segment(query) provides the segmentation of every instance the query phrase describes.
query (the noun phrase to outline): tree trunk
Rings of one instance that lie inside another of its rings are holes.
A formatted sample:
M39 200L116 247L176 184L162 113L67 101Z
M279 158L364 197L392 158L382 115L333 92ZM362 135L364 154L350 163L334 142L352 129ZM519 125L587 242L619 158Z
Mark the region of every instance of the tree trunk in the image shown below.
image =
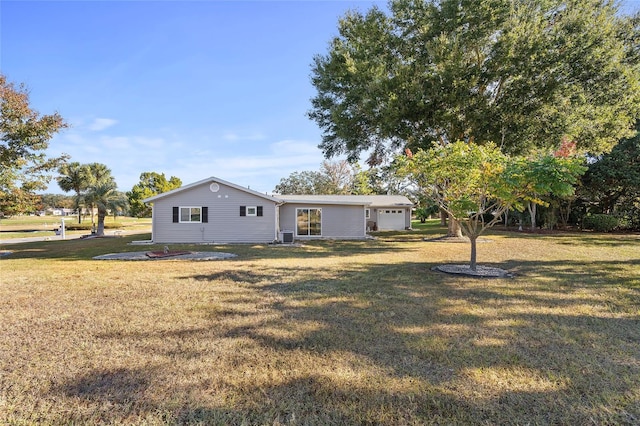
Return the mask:
M461 238L463 237L462 230L460 223L456 220L450 215L449 214L448 222L449 224L447 237L452 237Z
M441 226L446 227L447 225L447 214L444 210L440 209L439 212L440 216Z
M529 202L527 206L528 210L530 214L531 224L531 231L535 231L537 227L536 224L536 220L537 206L534 202Z
M78 214L78 224L80 224L82 223L82 219L81 202L81 196L79 192L76 192L75 202L75 206L77 210Z
M572 205L572 200L567 200L565 205L563 207L562 203L559 208L559 212L561 224L562 228L565 229L568 227L568 221L571 213Z
M476 264L477 258L477 236L471 236L470 235L469 240L470 238L471 248L470 269L475 272L477 269L477 262Z
M104 236L104 228L106 213L106 209L104 212L100 209L98 209L98 223L96 235L100 237L100 236Z

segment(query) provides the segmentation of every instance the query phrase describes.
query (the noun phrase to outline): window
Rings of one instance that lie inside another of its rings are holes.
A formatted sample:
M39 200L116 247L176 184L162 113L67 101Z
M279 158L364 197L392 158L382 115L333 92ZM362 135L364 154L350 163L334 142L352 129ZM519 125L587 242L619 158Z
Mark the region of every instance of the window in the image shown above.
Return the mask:
M193 206L185 207L182 206L178 207L177 206L172 208L173 211L172 218L173 223L208 223L208 207L205 206L201 207L197 207Z
M302 236L321 236L321 217L322 209L318 208L299 208L296 210L297 228L297 235Z
M263 215L263 206L240 206L240 210L239 215L242 216L255 216L262 217Z
M370 219L371 215L370 213L370 209L368 208L366 209L365 210L365 217L366 219Z
M201 212L201 207L180 207L180 216L179 223L202 223Z

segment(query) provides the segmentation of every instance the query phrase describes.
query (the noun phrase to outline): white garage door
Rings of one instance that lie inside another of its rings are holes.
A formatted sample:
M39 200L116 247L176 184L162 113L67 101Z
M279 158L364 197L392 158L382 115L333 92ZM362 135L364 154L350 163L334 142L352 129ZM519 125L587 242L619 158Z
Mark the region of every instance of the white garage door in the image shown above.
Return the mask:
M378 230L405 230L405 217L403 209L378 209Z

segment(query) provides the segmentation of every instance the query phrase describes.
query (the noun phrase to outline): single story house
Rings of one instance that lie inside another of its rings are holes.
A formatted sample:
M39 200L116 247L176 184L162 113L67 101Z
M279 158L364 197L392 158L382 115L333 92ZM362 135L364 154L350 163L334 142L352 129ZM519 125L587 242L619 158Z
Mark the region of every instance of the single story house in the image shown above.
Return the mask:
M267 195L215 177L211 177L146 199L143 202L152 204L152 240L156 243L268 243L276 241L291 242L295 239L299 240L325 238L344 239L365 239L368 231L381 230L402 230L410 228L412 203L405 196L389 195Z

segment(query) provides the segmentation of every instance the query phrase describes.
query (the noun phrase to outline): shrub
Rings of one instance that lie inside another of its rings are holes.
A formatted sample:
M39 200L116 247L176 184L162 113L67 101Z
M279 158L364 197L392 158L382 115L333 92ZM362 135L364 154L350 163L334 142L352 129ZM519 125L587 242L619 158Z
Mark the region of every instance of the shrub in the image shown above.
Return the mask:
M582 225L583 229L593 230L597 232L610 232L617 228L619 223L619 219L611 215L603 214L596 214L587 216L583 219L583 223Z

